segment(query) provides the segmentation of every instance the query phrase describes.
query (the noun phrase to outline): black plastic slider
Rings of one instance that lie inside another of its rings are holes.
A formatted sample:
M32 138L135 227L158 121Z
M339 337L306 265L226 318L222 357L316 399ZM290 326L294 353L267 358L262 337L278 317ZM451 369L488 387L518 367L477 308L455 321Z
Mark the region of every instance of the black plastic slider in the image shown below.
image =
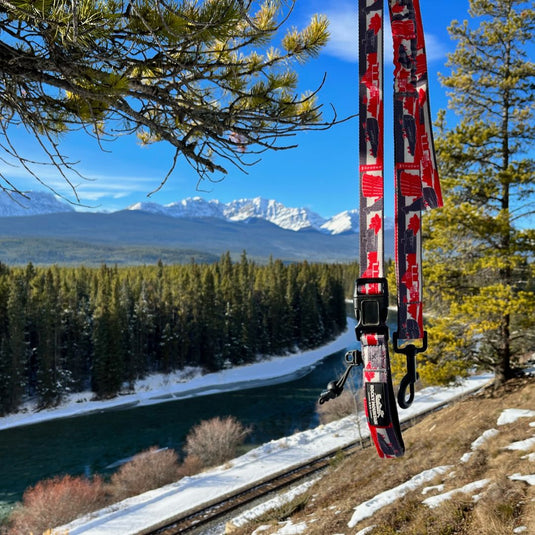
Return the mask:
M345 358L347 366L346 370L338 380L329 382L325 391L320 394L319 403L321 405L328 401L337 397L343 392L344 386L350 372L354 366L362 365L362 359L361 352L357 350L353 350L346 353Z
M358 323L355 330L358 341L362 334L370 333L371 334L388 334L388 328L386 322L388 314L388 284L386 278L358 278L355 283L354 300L354 304L355 316ZM374 285L373 293L370 292L370 285Z

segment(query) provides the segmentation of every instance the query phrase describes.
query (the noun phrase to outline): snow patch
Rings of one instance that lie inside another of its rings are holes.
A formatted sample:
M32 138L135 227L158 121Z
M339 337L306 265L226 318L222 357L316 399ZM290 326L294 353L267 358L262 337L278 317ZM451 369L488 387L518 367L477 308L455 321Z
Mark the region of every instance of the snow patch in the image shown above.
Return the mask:
M526 417L528 418L535 417L535 411L526 409L518 409L510 408L504 410L500 415L497 422L497 425L504 425L516 422L518 419Z
M301 534L306 532L307 526L306 522L301 522L297 524L292 524L294 523L290 520L283 523L283 526L272 535L296 535Z
M409 491L417 489L424 483L434 479L437 475L441 475L451 469L451 465L444 465L424 471L414 476L408 481L398 486L383 492L377 495L373 498L357 506L351 519L347 525L350 529L354 527L361 521L372 516L376 512L382 508L394 502L405 495Z
M505 449L513 451L528 451L532 449L535 445L535 436L533 437L525 440L514 442L508 445Z
M465 464L470 459L475 451L481 447L490 439L499 434L499 430L494 429L487 430L471 444L471 452L466 453L461 457L460 462Z
M317 477L308 481L305 483L295 487L290 490L247 511L235 517L227 524L232 527L238 528L268 512L278 508L289 502L308 491L308 489L321 478Z
M469 494L477 490L484 488L490 481L489 479L483 479L468 484L461 487L442 494L430 497L421 502L431 508L435 508L441 505L445 501L449 500L456 494L460 493L465 494Z
M422 495L425 495L429 493L430 492L436 491L441 492L443 491L445 486L444 484L439 484L441 485L437 485L426 487L422 490Z
M523 481L527 482L530 486L535 486L535 474L526 475L522 475L518 473L509 476L510 481L511 480L516 481Z

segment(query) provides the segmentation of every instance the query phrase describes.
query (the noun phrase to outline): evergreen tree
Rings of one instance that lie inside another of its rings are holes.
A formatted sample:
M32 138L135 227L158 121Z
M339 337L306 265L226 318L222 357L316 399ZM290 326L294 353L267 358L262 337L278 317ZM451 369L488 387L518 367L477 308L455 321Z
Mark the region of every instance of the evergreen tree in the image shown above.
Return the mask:
M132 386L134 381L146 374L158 371L170 372L188 366L200 366L207 370L217 370L227 365L248 362L260 355L281 354L297 347L315 347L336 332L337 317L344 314L344 302L335 297L344 277L343 269L307 264L285 266L281 261L272 261L266 266L257 266L244 255L235 265L227 253L215 265L155 266L128 268L37 268L29 264L25 269L0 267L0 415L15 410L26 396L37 398L42 406L55 404L65 392L90 388L100 397L114 396L127 382ZM339 302L342 310L336 310L334 302Z
M90 369L92 349L91 341L93 312L90 297L90 273L84 268L70 271L63 281L63 303L61 315L62 320L62 358L63 366L70 376L70 386L76 391L81 391L90 388Z
M111 271L104 266L100 271L98 281L99 288L95 305L93 336L93 344L94 350L92 372L92 390L100 397L105 398L115 395L119 390L122 384L122 361L120 324L117 317L116 300L116 285L114 290Z
M345 295L344 296L343 278L341 271L340 266L321 266L321 271L319 283L319 288L322 304L323 302L323 323L327 331L332 335L336 335L346 328ZM338 276L334 276L334 271L339 271Z
M438 316L430 330L432 341L427 363L427 372L434 373L455 372L474 363L493 370L498 384L513 376L514 357L534 349L535 293L528 286L528 265L535 251L535 230L527 228L529 215L534 214L535 161L533 157L533 143L535 139L534 109L535 65L530 59L528 48L534 42L535 12L532 3L519 0L470 0L471 22L453 22L448 31L457 42L457 49L449 57L450 75L442 77L443 83L450 91L450 105L460 116L458 123L451 129L446 128L444 111L440 118L441 131L436 143L445 195L445 208L428 216L429 236L425 241L429 262L427 273L428 298Z
M28 337L27 312L28 288L25 277L21 273L13 274L8 278L3 276L1 289L7 291L7 301L3 307L2 336L0 343L0 413L5 414L15 410L18 406L26 392L27 384L28 346L29 342ZM2 297L6 296L2 290Z
M60 359L61 335L61 323L59 301L59 292L57 276L57 269L48 269L34 280L32 307L33 320L36 336L36 343L34 348L36 363L36 386L41 405L45 407L56 404L59 400L64 389L63 376Z
M222 331L224 323L219 301L216 296L214 276L212 270L207 268L203 272L201 280L200 293L200 324L202 325L201 352L201 361L204 368L213 371L221 369L223 365L223 340Z
M297 280L299 286L300 302L300 317L299 322L300 332L298 345L302 348L310 348L318 346L323 339L324 334L323 313L321 301L319 294L319 289L314 276L312 268L306 260L299 267L299 274Z
M286 299L288 306L289 320L289 324L291 327L291 338L290 347L293 348L300 344L301 334L302 309L301 294L297 278L298 276L298 266L294 264L289 266L288 272L286 294Z
M183 362L180 350L179 337L180 332L178 307L172 291L170 277L168 274L163 281L161 311L162 315L161 324L163 326L160 343L161 349L161 369L165 374L183 367ZM166 274L170 271L166 269Z
M274 261L270 261L267 272L266 291L265 299L267 300L268 306L266 312L266 323L270 344L270 352L276 354L280 354L287 350L291 347L291 333L290 316L286 299L286 289L287 283L285 269L283 263L279 260Z

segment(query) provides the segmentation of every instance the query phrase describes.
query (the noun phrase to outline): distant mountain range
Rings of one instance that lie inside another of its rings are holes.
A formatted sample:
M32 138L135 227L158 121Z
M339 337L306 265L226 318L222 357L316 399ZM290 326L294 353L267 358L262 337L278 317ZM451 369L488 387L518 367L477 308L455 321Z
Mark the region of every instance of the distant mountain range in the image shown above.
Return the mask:
M57 198L54 194L47 192L42 192L30 191L23 194L12 192L0 191L0 217L40 215L44 214L70 212L74 211L73 206Z
M242 199L226 203L222 203L216 200L207 201L199 197L194 197L163 206L159 204L146 202L133 205L127 209L136 210L173 217L184 218L199 218L208 217L237 222L245 222L251 219L259 219L267 221L287 230L298 231L308 229L313 229L328 234L340 234L346 232L358 232L358 210L345 211L330 219L326 219L307 208L294 208L288 207L274 200L267 200L260 197L252 199Z
M205 200L199 197L195 197L164 205L152 202L140 202L128 207L127 210L138 211L178 218L212 218L245 222L252 218L268 221L284 229L296 231L307 229L314 229L329 234L341 234L347 232L359 232L358 209L347 210L327 219L306 208L296 208L288 207L274 200L269 200L259 197L251 199L242 199L226 203L215 200ZM29 192L24 195L13 193L0 192L0 217L12 217L71 212L75 211L74 207L48 192ZM388 217L385 225L388 230L393 230L393 222Z
M151 263L160 258L168 263L184 261L193 258L207 262L229 250L235 257L245 250L248 256L262 260L270 256L288 261L304 260L317 261L352 261L357 259L358 247L358 210L348 210L327 219L306 208L289 208L276 201L259 198L238 200L228 203L209 201L196 197L165 205L150 202L138 203L123 210L110 213L78 212L70 205L47 192L28 192L27 197L1 192L0 197L0 261L10 264L41 263L97 264L104 263ZM391 256L393 248L393 224L388 220L385 226L386 241L392 245L385 255Z

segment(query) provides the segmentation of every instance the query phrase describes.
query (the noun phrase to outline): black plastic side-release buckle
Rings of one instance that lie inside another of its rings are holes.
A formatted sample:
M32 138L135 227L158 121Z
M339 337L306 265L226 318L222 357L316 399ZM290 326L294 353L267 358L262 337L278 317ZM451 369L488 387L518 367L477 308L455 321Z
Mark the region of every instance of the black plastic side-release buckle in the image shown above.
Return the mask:
M378 334L384 333L388 335L388 328L386 323L388 312L388 284L386 278L363 278L356 279L354 297L353 295L355 315L358 323L355 329L358 341L363 333ZM369 285L375 285L374 293L368 293L369 289Z

